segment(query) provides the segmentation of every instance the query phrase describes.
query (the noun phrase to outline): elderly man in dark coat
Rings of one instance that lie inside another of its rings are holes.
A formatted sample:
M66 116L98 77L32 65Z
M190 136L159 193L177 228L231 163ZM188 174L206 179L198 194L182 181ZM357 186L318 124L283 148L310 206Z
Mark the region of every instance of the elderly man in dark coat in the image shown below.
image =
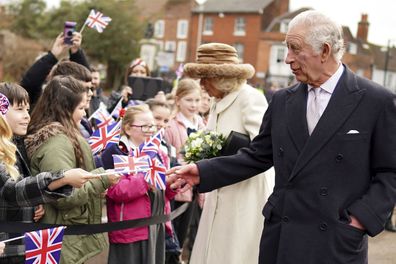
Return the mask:
M240 150L236 155L206 160L174 169L169 172L173 188L198 184L199 191L205 192L244 180L275 165L275 190L264 207L265 224L261 239L259 264L322 264L367 263L367 235L374 236L380 233L395 203L396 191L396 97L379 85L356 75L341 63L344 43L340 26L317 11L307 11L298 15L290 22L286 40L288 51L286 60L299 83L275 93L263 120L260 133L247 148Z

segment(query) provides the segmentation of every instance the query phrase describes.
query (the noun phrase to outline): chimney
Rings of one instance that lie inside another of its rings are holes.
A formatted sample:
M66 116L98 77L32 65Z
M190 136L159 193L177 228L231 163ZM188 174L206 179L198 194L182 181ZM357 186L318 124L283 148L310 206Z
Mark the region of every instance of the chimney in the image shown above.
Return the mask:
M367 14L362 14L361 16L361 20L358 24L357 35L357 39L358 39L364 42L367 42L368 34L369 27L368 16Z
M289 0L278 0L277 3L278 11L278 15L282 15L288 12L289 12Z

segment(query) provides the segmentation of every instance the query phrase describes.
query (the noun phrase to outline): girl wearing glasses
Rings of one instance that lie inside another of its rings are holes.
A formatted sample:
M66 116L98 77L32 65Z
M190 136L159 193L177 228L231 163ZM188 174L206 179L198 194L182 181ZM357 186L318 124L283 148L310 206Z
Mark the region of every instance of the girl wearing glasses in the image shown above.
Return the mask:
M161 215L170 211L169 200L174 198L175 193L168 187L165 192L154 188L145 181L142 174L130 175L122 176L119 183L108 190L107 195L107 205L108 221L111 222L144 218L156 215ZM108 260L108 264L129 263L154 264L161 263L165 263L165 227L168 234L172 232L168 225L160 224L110 232L109 233L110 248ZM140 105L128 107L122 120L121 133L120 141L118 145L113 145L104 151L102 155L103 164L106 169L114 168L112 155L127 155L135 148L144 142L146 138L152 136L156 131L155 121L153 115L147 105ZM169 167L169 160L166 154L160 150L158 157L168 170Z

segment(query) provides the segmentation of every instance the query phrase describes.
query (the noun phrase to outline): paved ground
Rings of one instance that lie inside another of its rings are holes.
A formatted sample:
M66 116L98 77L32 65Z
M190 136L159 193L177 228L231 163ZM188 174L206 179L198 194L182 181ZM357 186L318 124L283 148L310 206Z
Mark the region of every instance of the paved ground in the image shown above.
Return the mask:
M396 264L396 233L385 231L379 235L374 238L369 238L369 264ZM396 224L396 209L393 216L394 224Z
M385 231L378 236L374 238L370 238L369 243L369 264L396 264L396 233L393 233ZM85 264L107 264L107 251L92 259Z
M393 233L385 231L378 236L374 238L370 238L369 243L369 264L396 264L396 233Z

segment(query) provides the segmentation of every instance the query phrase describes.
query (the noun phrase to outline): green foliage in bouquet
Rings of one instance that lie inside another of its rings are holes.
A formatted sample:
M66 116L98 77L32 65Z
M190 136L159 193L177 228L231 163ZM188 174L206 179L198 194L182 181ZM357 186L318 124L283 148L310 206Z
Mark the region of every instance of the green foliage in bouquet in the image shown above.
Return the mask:
M184 156L184 160L188 163L193 163L203 159L206 159L218 156L225 142L225 138L222 134L215 131L198 131L190 134L181 152Z

